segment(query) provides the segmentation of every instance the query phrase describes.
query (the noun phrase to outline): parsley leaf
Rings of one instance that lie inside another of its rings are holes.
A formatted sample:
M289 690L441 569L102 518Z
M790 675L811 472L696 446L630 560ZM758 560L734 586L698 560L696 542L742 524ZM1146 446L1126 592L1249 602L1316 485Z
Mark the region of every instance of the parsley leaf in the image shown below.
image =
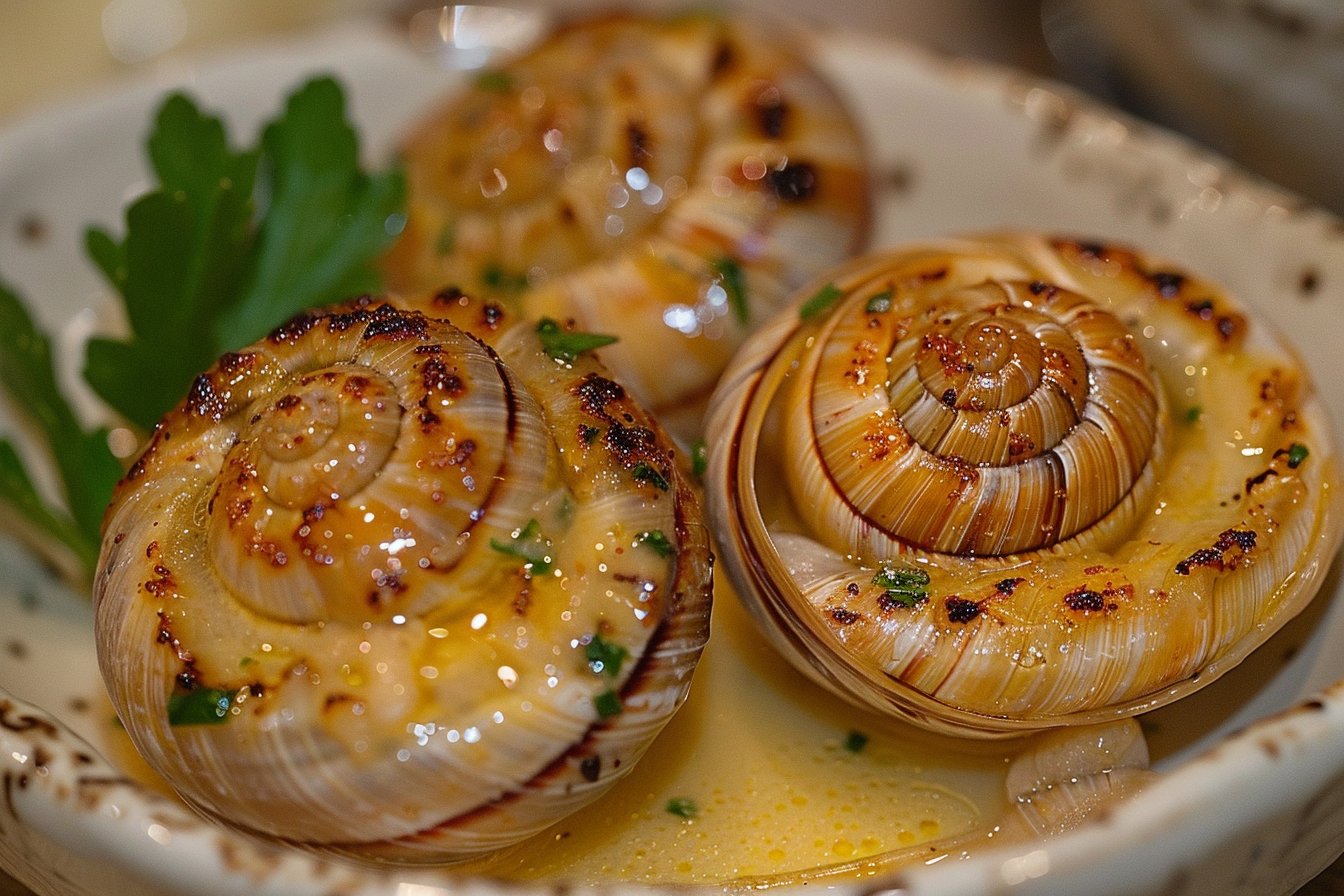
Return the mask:
M344 95L335 80L320 77L299 88L288 100L283 115L266 127L258 149L231 150L221 119L203 113L183 94L170 95L158 112L146 147L159 185L127 208L123 241L95 227L86 234L86 250L124 302L131 334L125 340L97 337L88 344L84 376L101 398L131 421L148 430L183 395L193 378L224 352L252 341L303 308L327 304L378 288L375 260L392 240L404 198L404 180L398 169L374 176L358 169L356 133L344 118Z
M837 301L844 296L844 292L833 283L827 283L801 306L799 310L800 319L809 320L820 315L831 307Z
M702 479L708 469L708 451L706 442L702 439L698 439L691 447L691 454L692 472L697 479Z
M535 519L530 519L526 526L514 533L509 541L490 538L490 547L496 552L523 560L523 567L533 574L542 575L551 571L553 565L552 542L542 534L539 522Z
M536 329L543 349L552 359L568 363L573 361L584 352L615 343L619 339L614 336L576 331L566 331L554 320L547 317L540 320Z
M665 558L670 556L674 551L674 546L662 530L657 529L640 532L635 539L635 545L643 545L651 549L660 557Z
M673 815L687 820L694 819L698 814L698 806L693 799L686 797L671 797L665 805L666 811Z
M171 726L210 724L220 724L228 720L233 694L228 691L205 687L201 687L191 690L176 690L168 697L167 708L168 721Z
M175 93L161 105L146 147L160 186L136 200L125 212L126 236L120 244L104 230L92 227L86 234L86 251L121 296L132 336L124 341L95 336L86 347L85 378L103 401L146 430L185 393L192 379L218 356L208 322L225 308L243 284L250 245L257 153L230 151L222 122L201 113L187 97Z
M738 261L730 256L724 256L711 261L710 268L712 273L725 293L730 307L739 323L745 325L750 322L750 309L747 297L744 273Z
M600 635L595 634L585 646L584 654L590 669L596 674L603 674L613 678L619 676L620 670L624 662L629 656L629 651L622 645L606 640Z
M1287 453L1288 459L1287 463L1290 469L1295 469L1303 463L1309 455L1309 449L1304 444L1295 442L1289 448Z
M607 690L593 697L593 704L600 718L609 718L623 713L623 705L620 697L614 690Z
M670 490L670 484L665 476L649 463L641 461L632 468L632 475L636 482L646 482L663 491Z
M871 296L867 301L865 305L865 312L875 314L890 312L892 305L893 290L889 289Z
M257 148L233 150L221 119L204 113L182 93L169 96L156 112L145 147L156 184L125 209L125 235L120 240L96 225L84 234L87 255L121 299L129 333L123 338L94 337L85 346L84 378L110 408L147 431L180 399L195 376L224 352L254 340L301 309L326 304L379 288L376 260L395 237L404 200L404 178L398 168L374 175L363 174L357 163L357 136L345 118L342 88L330 78L318 78L292 93L282 115L268 125ZM0 386L14 396L46 447L59 479L64 508L44 496L14 445L0 438L0 499L29 524L71 548L91 574L99 550L101 518L122 469L108 447L106 428L84 429L55 380L50 343L14 293L0 285Z
M288 99L283 117L267 126L262 139L261 186L269 191L264 198L257 246L248 286L215 335L216 348L220 353L259 338L276 325L304 308L331 304L382 287L375 261L400 231L405 194L404 176L397 168L371 175L359 169L358 136L344 115L344 97L340 86L329 77L310 81Z
M884 607L897 605L909 608L929 599L928 588L931 580L928 572L920 568L900 567L884 564L873 577L872 583L884 589L883 601Z
M15 446L0 438L0 498L31 524L69 548L90 576L97 559L103 510L123 469L108 447L106 428L84 429L57 385L50 341L38 328L18 295L0 284L0 384L12 395L21 398L15 405L27 416L50 454L60 478L64 509L44 498L29 475Z

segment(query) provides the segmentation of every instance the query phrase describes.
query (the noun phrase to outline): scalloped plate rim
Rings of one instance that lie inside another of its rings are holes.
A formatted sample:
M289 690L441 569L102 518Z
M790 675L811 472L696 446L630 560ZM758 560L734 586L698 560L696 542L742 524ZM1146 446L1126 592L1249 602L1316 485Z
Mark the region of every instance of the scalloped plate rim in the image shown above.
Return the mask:
M903 893L971 894L996 889L1035 893L1116 892L1183 881L1189 893L1200 890L1187 876L1234 835L1243 834L1256 822L1305 804L1344 773L1344 683L1343 679L1259 719L1167 772L1160 786L1106 812L1102 818L1030 850L1006 848L938 866L904 869L889 879L834 887L841 893L864 894L880 889ZM187 809L158 796L126 803L109 812L86 813L79 824L71 824L69 784L36 769L31 758L43 739L26 731L0 726L0 768L6 784L0 830L9 838L11 820L38 847L96 858L160 888L180 887L203 893L312 892L368 893L419 892L544 893L549 886L442 878L442 873L370 869L327 862L305 854L277 851L234 834L203 826ZM1032 118L1031 102L1062 101L1086 128L1122 128L1121 143L1140 147L1162 165L1198 168L1228 193L1241 196L1241 214L1257 208L1266 219L1297 221L1337 253L1344 247L1344 223L1180 138L1109 109L1059 85L1009 70L942 56L882 38L834 31L817 36L823 48L849 45L924 74L952 103L1003 102L1020 107L1007 115ZM301 39L271 42L250 52L218 57L191 74L191 86L239 77L250 60L261 59L297 78L314 59L357 72L387 51L386 35L340 30ZM95 96L13 122L0 133L0 149L84 122L134 94L131 105L148 103L162 86L146 82L109 88ZM0 681L0 718L37 720L31 730L50 731L51 769L78 763L93 749L43 708L12 696ZM1227 799L1230 775L1242 786L1237 809L1192 816L1206 801ZM161 847L163 821L184 823L182 832L169 831L177 848ZM663 892L655 888L615 884L620 891ZM202 890L201 871L209 874L210 888ZM145 122L136 120L130 130L138 135ZM1041 119L1029 127L1049 128Z

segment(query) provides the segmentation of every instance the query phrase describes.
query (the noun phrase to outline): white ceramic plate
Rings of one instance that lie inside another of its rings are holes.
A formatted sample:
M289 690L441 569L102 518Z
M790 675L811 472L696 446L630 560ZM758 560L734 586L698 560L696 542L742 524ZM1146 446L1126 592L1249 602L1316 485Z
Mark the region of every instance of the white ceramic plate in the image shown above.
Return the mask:
M1062 88L855 34L817 34L818 57L864 122L883 181L875 245L957 231L1008 227L1042 229L1136 244L1223 281L1290 335L1325 389L1336 420L1344 417L1344 356L1337 347L1344 307L1344 223L1239 173L1188 145L1081 100ZM1026 849L992 852L903 871L897 877L838 889L859 893L1289 893L1344 851L1344 682L1344 614L1337 571L1312 609L1216 685L1144 721L1162 781L1147 792L1102 814L1082 829ZM497 886L436 873L376 873L264 847L205 824L172 800L136 786L121 770L132 756L104 757L107 717L93 655L90 608L12 541L0 545L0 867L41 892L245 894L498 892ZM140 147L151 112L168 86L186 86L206 108L224 111L235 133L248 134L304 76L335 71L344 81L370 158L381 156L411 118L451 80L411 52L399 35L349 28L199 66L172 84L144 84L32 119L0 135L0 273L30 300L42 324L59 335L70 387L77 387L73 361L105 296L81 249L83 227L94 222L120 230L120 209L145 178ZM14 432L13 414L0 407L0 428Z

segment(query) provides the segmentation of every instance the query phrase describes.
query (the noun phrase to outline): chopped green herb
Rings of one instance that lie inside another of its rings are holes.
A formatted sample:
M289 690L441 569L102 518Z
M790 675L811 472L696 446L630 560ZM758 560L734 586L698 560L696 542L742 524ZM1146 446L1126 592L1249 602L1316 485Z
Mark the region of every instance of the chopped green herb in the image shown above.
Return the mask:
M581 424L579 430L580 438L585 444L590 445L596 440L601 431L598 427L593 426L586 424Z
M509 92L513 87L513 78L508 72L496 69L486 69L479 72L475 80L475 86L479 89L494 92Z
M632 474L637 482L647 482L664 491L670 488L669 482L659 471L649 464L644 462L638 462L632 470Z
M449 220L442 225L436 238L434 248L437 255L441 257L451 254L456 246L457 229L455 221Z
M258 661L250 656L243 656L239 662L239 668L246 668L254 664Z
M635 540L636 544L647 546L660 556L666 558L673 553L674 547L662 530L650 530L640 533Z
M623 646L606 640L600 635L595 634L585 646L585 656L592 671L597 674L603 674L613 678L618 676L623 663L629 656L629 651Z
M730 256L723 256L711 262L711 270L725 292L730 307L739 323L746 325L750 319L750 309L746 294L745 277L739 262Z
M328 77L307 82L288 98L283 115L265 127L259 148L233 151L221 120L202 113L184 94L173 94L160 106L147 149L159 185L130 204L125 214L126 236L119 242L101 228L91 228L84 239L87 252L122 298L131 333L126 340L96 336L87 346L84 376L103 401L146 430L186 392L193 378L223 352L251 342L294 313L378 289L382 280L374 262L395 237L405 190L400 170L371 176L359 169L357 136L345 117L341 86Z
M828 283L801 305L799 311L800 319L809 320L823 313L838 301L845 294L833 283Z
M931 580L928 572L922 569L883 565L873 577L872 583L885 589L884 600L905 607L912 607L928 599L928 586Z
M593 702L595 708L601 718L609 718L624 712L620 697L614 690L606 690L594 697Z
M677 817L689 820L695 818L698 814L698 806L695 801L690 798L684 797L673 797L668 800L665 807L667 812Z
M1295 469L1308 457L1309 451L1307 447L1301 443L1293 443L1288 450L1288 464L1289 468Z
M852 753L860 753L866 746L869 739L868 735L858 730L851 730L847 735L843 745L846 750Z
M176 690L168 696L167 711L169 724L173 726L208 724L218 724L227 721L233 696L231 692L213 688L199 687L192 690Z
M1186 410L1185 419L1186 423L1193 424L1199 421L1202 416L1202 408L1199 406L1191 406Z
M526 274L508 272L499 264L490 264L482 269L481 278L483 285L489 290L516 295L528 288L528 282Z
M398 168L370 175L359 169L357 136L344 115L344 96L337 81L319 77L290 94L282 114L267 124L257 147L232 149L221 119L204 113L184 94L171 94L157 109L145 147L154 183L124 210L124 236L118 240L101 227L89 227L84 240L86 254L120 298L128 335L121 339L95 335L86 345L83 376L93 390L114 412L146 431L184 395L195 376L222 354L254 340L301 309L324 305L382 288L376 262L404 225L404 177ZM54 509L40 496L10 443L0 442L0 499L88 561L89 520L101 517L122 469L106 446L106 431L80 429L49 373L50 345L7 290L0 307L0 379L38 425L62 482L66 509Z
M893 290L886 290L869 298L866 303L865 307L865 311L872 314L885 313L891 310L892 304Z
M573 361L584 352L617 342L617 337L608 335L563 330L557 322L550 318L542 318L536 329L544 350L552 359L568 363Z
M702 478L707 471L708 467L708 452L706 443L702 438L695 441L691 448L692 473L698 478Z
M544 574L552 570L553 558L551 554L552 542L541 534L540 525L536 519L531 519L524 528L514 533L508 542L493 538L489 541L491 548L500 553L524 560L524 568L535 574Z

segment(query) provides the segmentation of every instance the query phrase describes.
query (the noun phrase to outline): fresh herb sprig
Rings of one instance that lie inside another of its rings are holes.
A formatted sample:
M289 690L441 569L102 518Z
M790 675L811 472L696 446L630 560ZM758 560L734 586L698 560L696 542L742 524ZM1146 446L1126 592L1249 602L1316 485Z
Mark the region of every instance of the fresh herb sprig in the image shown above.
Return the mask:
M17 399L14 403L32 425L33 433L49 451L60 482L59 500L54 501L38 487L14 443L0 438L0 500L23 520L71 551L79 566L90 574L97 560L101 516L122 469L109 447L107 428L85 428L58 385L50 340L42 333L17 294L0 284L0 386Z
M95 337L87 344L83 377L112 411L146 431L185 394L192 379L223 353L252 341L297 312L380 288L376 261L402 227L405 192L404 176L397 166L371 175L359 167L357 134L346 118L343 90L335 80L324 77L309 81L289 96L282 113L266 126L256 147L234 150L221 120L203 112L184 94L169 95L156 112L146 146L155 184L125 209L125 234L119 239L97 226L86 231L85 250L120 298L128 330L123 338ZM73 550L90 576L100 547L99 523L121 469L107 444L107 429L83 427L56 382L50 339L38 329L19 295L0 286L0 384L29 417L60 481L57 500L46 497L13 444L0 440L0 501L29 524Z
M174 94L161 105L148 141L148 154L159 184L126 209L126 234L120 242L100 227L87 231L86 250L124 302L131 333L124 339L97 337L88 344L84 376L100 397L129 420L147 430L184 394L192 379L222 353L251 342L294 313L377 289L380 281L374 262L397 234L405 192L403 175L396 168L373 176L359 169L357 137L344 115L344 94L335 80L318 77L289 96L283 115L265 127L258 148L231 150L222 120L202 112L186 95Z

